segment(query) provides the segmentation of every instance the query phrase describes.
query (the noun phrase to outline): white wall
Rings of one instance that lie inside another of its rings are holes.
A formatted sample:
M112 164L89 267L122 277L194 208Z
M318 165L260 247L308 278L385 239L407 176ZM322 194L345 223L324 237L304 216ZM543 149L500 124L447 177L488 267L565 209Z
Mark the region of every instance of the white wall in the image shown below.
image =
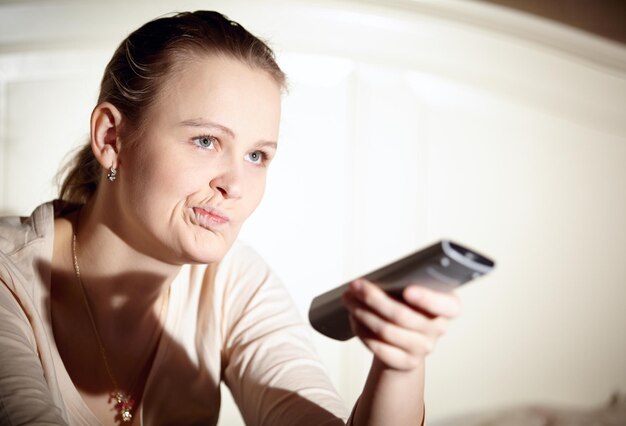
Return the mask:
M615 389L626 393L626 264L623 260L626 244L626 48L543 20L468 1L331 1L303 2L184 1L91 3L75 1L0 3L0 211L26 214L56 193L50 181L66 151L84 140L101 73L114 48L127 33L154 16L173 10L215 8L272 42L292 84L285 105L279 154L272 167L266 198L241 234L263 254L287 284L304 315L313 296L435 239L449 236L493 256L499 262L495 273L460 290L466 309L428 360L427 393L428 419L525 402L563 403L584 407L603 403ZM358 342L338 343L314 336L332 378L349 405L354 402L363 383L370 357ZM226 399L220 424L238 424L238 413Z

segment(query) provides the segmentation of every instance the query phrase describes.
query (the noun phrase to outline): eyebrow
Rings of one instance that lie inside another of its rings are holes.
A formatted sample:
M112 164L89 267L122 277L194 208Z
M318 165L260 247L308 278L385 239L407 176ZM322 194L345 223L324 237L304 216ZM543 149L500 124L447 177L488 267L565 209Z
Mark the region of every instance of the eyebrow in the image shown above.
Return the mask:
M227 134L232 138L235 138L235 134L232 130L227 127L217 123L200 119L189 119L183 121L179 123L180 126L187 127L195 127L214 128L218 129ZM263 147L268 146L276 150L277 148L277 143L272 141L261 141L254 146L259 147Z
M199 119L188 119L190 120L185 120L179 123L180 126L193 127L216 128L229 135L232 139L235 137L235 133L229 128L214 122L206 121Z

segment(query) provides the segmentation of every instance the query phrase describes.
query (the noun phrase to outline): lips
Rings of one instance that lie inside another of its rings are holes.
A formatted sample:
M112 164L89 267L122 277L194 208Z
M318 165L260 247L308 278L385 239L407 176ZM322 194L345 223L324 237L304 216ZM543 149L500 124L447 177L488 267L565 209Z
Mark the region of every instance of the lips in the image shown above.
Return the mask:
M193 210L195 214L195 217L199 225L204 227L210 229L225 225L229 222L229 218L217 210L213 208L206 208L194 207Z

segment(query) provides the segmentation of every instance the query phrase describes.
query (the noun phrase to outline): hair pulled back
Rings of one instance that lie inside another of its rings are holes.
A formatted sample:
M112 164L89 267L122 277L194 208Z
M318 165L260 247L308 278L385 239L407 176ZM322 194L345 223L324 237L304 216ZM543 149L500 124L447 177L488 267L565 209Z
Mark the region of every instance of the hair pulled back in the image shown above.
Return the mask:
M145 124L143 120L146 112L157 100L166 78L189 60L203 54L217 54L239 60L250 66L268 72L282 88L286 85L286 77L277 64L272 50L263 42L237 23L215 11L198 11L180 13L170 17L159 18L149 22L130 34L117 48L105 70L97 103L110 102L120 111L126 121L123 130L125 139L130 142L142 133ZM96 191L103 172L91 149L91 144L87 142L61 170L65 177L61 184L59 198L72 203L85 204Z

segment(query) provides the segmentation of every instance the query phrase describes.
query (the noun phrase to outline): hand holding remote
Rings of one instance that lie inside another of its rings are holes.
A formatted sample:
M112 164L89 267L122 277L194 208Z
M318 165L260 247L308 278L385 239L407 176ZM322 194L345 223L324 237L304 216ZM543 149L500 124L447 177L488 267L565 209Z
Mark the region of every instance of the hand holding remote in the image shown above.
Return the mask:
M454 292L442 292L414 285L405 288L402 295L404 301L400 301L386 293L378 286L366 280L352 281L342 298L344 305L348 310L352 330L384 365L392 369L405 371L414 369L421 363L426 355L431 352L438 338L446 332L449 321L461 313L461 301Z

